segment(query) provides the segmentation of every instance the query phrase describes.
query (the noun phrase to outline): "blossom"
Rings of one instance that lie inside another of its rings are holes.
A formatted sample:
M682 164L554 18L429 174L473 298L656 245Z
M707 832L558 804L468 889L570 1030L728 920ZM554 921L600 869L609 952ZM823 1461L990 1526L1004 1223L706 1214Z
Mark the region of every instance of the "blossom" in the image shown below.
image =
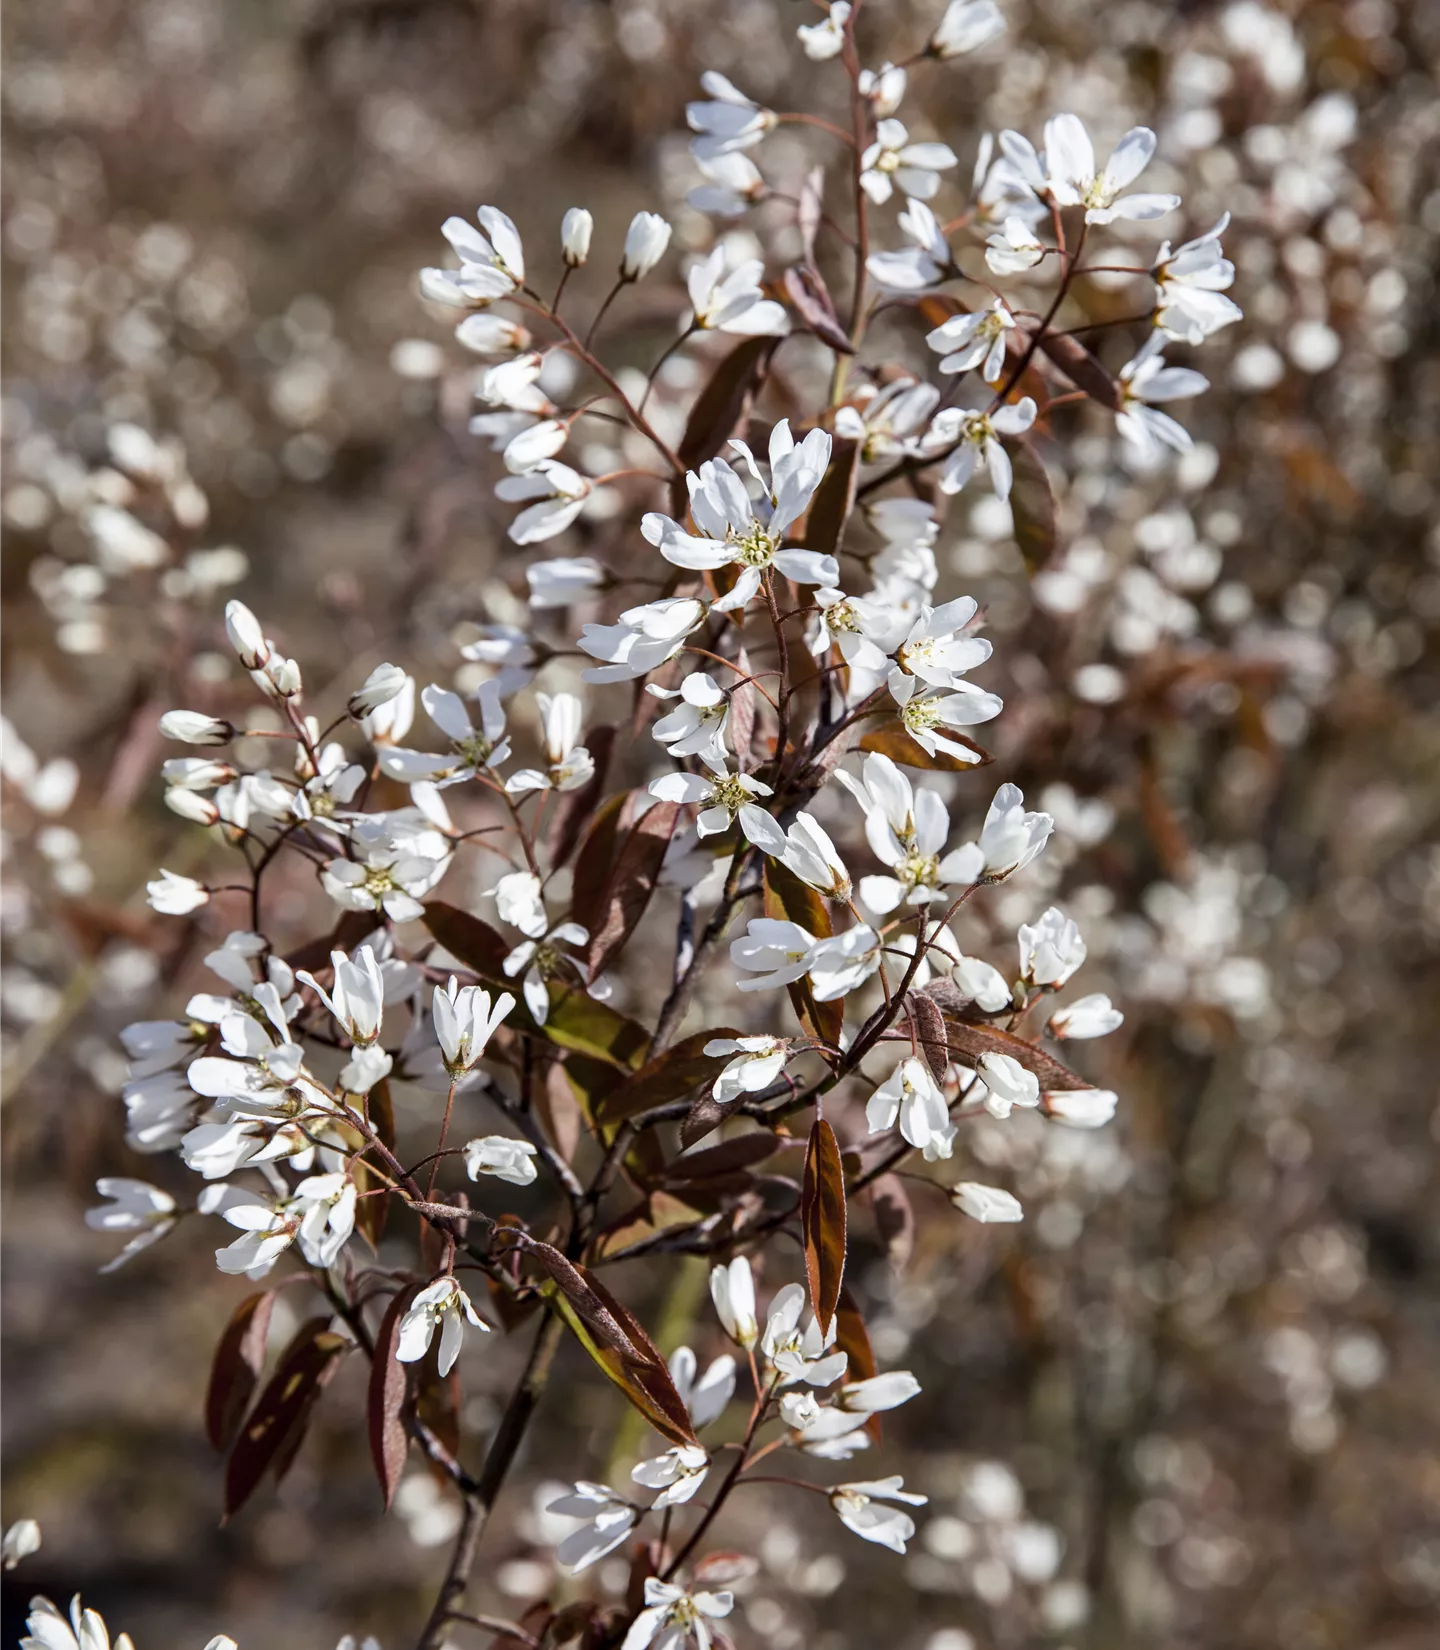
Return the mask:
M652 212L642 211L635 214L627 230L620 269L621 279L628 282L638 281L651 271L663 256L671 237L671 226L665 219Z
M396 1358L402 1362L416 1362L425 1357L438 1326L440 1333L438 1372L442 1377L448 1374L459 1356L465 1322L484 1331L490 1327L477 1315L470 1300L453 1276L445 1276L423 1288L400 1319Z
M215 1254L221 1272L259 1277L267 1273L281 1254L297 1239L308 1263L322 1268L333 1265L353 1231L357 1193L354 1184L340 1171L307 1178L298 1184L292 1197L276 1203L242 1197L221 1209L222 1217L245 1235Z
M710 1276L710 1292L719 1320L730 1338L746 1349L754 1348L759 1337L753 1276L749 1261L744 1256L737 1256L726 1265L713 1266Z
M1114 1007L1108 995L1096 993L1085 996L1058 1010L1050 1018L1047 1028L1052 1036L1061 1039L1089 1039L1105 1036L1119 1027L1124 1021L1124 1014Z
M820 23L797 26L796 35L806 56L813 61L824 61L834 58L843 50L846 26L852 9L847 0L835 0L829 5L826 17Z
M1066 113L1053 117L1045 126L1045 162L1049 192L1059 206L1084 205L1086 224L1108 224L1116 219L1149 220L1163 216L1181 203L1178 196L1163 194L1121 194L1147 166L1154 153L1157 140L1153 131L1137 125L1124 135L1103 168L1097 173L1093 147L1082 122L1073 114Z
M523 941L506 956L501 967L507 978L520 978L522 994L529 1012L537 1025L544 1025L548 1019L550 1003L548 981L567 972L583 979L583 968L579 960L561 950L562 945L578 947L588 943L589 935L587 928L572 922L563 922Z
M311 987L356 1045L372 1044L379 1036L385 996L384 984L373 949L368 945L362 945L351 960L343 950L332 950L331 955L333 978L332 992L327 993L308 971L299 971L296 977Z
M693 1643L695 1650L710 1650L713 1641L708 1621L728 1616L733 1606L733 1595L728 1592L699 1592L691 1594L680 1587L651 1576L646 1578L644 1591L645 1607L631 1624L620 1650L644 1650L651 1645L660 1650L679 1650L682 1645Z
M850 1413L866 1416L895 1409L919 1394L923 1388L910 1370L888 1372L857 1381L848 1382L840 1389L839 1400L840 1407Z
M983 1012L996 1013L1012 1005L1012 992L1003 975L991 965L981 959L961 956L956 959L948 974L951 981L967 1002L974 1002Z
M383 837L361 844L359 859L331 859L321 873L322 886L330 897L345 909L381 912L395 922L414 921L424 913L420 897L431 890L448 866L448 847L441 845L441 852L435 854L415 852L401 844Z
M698 1362L692 1349L687 1346L679 1346L668 1361L672 1383L689 1413L693 1427L698 1430L719 1417L729 1403L736 1385L736 1361L730 1354L724 1354L712 1361L702 1376L698 1372Z
M567 210L562 218L561 229L562 256L568 268L582 267L588 257L593 230L593 216L587 209L575 207Z
M389 663L382 663L373 669L362 684L347 700L347 713L357 722L393 700L402 693L409 678L404 669Z
M960 373L979 367L983 379L990 384L998 381L1006 357L1006 334L1017 329L1017 323L1003 299L996 297L989 309L954 316L927 334L926 341L929 347L941 355L940 371L944 373Z
M1039 1079L1012 1056L987 1051L975 1061L975 1070L986 1091L981 1097L986 1110L997 1119L1009 1118L1013 1107L1032 1108L1039 1105Z
M730 712L729 699L713 677L703 672L695 672L686 677L677 691L650 684L646 691L661 699L681 698L682 703L655 724L651 732L656 741L666 746L673 757L698 756L714 773L722 775L728 771L728 752L724 740Z
M506 733L506 716L501 697L501 684L494 678L481 684L476 696L481 724L477 730L461 696L432 683L424 689L420 697L427 714L450 743L448 753L419 752L390 744L378 750L376 758L383 773L405 784L426 779L448 787L474 778L481 772L504 762L511 753Z
M1042 261L1046 253L1046 248L1036 235L1031 225L1022 217L1013 214L1005 217L1000 227L987 236L985 259L988 268L998 276L1017 274L1033 268Z
M1151 405L1198 395L1210 387L1207 378L1192 369L1166 366L1162 353L1167 342L1165 332L1156 329L1132 360L1121 368L1117 379L1123 408L1116 416L1116 430L1146 458L1156 458L1166 446L1182 453L1190 450L1193 444L1189 433L1175 420Z
M483 312L467 315L455 328L455 339L463 347L481 356L508 356L527 352L532 341L530 331L520 323L508 317Z
M707 181L689 191L686 198L691 208L704 213L729 217L740 216L766 195L764 178L749 156L737 151L728 151L704 157L695 155L696 166Z
M922 291L937 284L955 272L953 253L931 208L922 200L910 198L896 221L911 245L895 251L873 253L867 260L867 270L880 285L894 291Z
M981 1223L1014 1223L1023 1220L1023 1207L1013 1195L1001 1189L973 1182L963 1182L956 1185L951 1194L951 1200L960 1211Z
M873 462L911 451L915 437L928 424L941 395L936 386L901 376L882 388L863 386L855 393L854 402L836 410L835 434L860 442L862 462Z
M781 835L778 826L771 826L778 841L764 850L777 856L797 877L829 898L843 902L849 900L852 886L850 876L831 839L812 814L801 810L787 832Z
M926 450L952 448L938 481L942 492L953 494L961 491L979 467L986 470L997 498L1008 502L1013 476L1011 460L1001 443L1003 438L1021 435L1035 423L1036 405L1028 395L1017 403L1002 405L993 413L944 408L937 416L926 439Z
M939 731L943 728L956 729L977 725L993 719L1003 708L1003 701L997 696L961 682L950 692L924 693L916 678L899 671L891 671L889 687L903 725L912 738L932 756L942 751L961 762L974 763L981 760L981 753Z
M636 1520L637 1510L605 1485L579 1480L571 1491L547 1504L547 1512L584 1521L581 1527L560 1541L556 1556L562 1566L575 1575L623 1543Z
M972 52L1004 33L1006 24L994 0L950 0L946 10L930 36L926 49L928 55L945 61Z
M969 672L988 660L994 650L987 639L965 634L978 612L977 602L970 597L961 597L936 607L923 603L906 636L895 651L896 668L921 680L929 686L963 689L969 686L961 679Z
M1063 986L1083 963L1086 955L1086 947L1077 925L1057 908L1051 906L1034 925L1021 925L1018 931L1021 976L1024 980L1036 985Z
M871 199L879 205L889 200L896 184L907 196L928 200L937 193L940 183L939 172L957 164L957 157L947 145L936 142L910 143L907 128L894 118L879 120L876 129L876 139L862 152L860 185Z
M689 1501L704 1482L709 1470L709 1456L703 1448L695 1445L679 1445L650 1460L640 1462L632 1471L632 1481L661 1492L652 1504L651 1511L683 1504Z
M859 94L867 100L877 120L894 114L903 101L908 81L906 70L887 61L877 70L862 69L856 83Z
M12 1570L24 1559L40 1549L42 1540L40 1526L35 1519L23 1518L14 1522L5 1529L3 1538L0 1542L0 1562L5 1570Z
M1113 1119L1118 1103L1118 1096L1112 1091L1095 1089L1048 1091L1042 1096L1042 1105L1046 1115L1054 1121L1071 1127L1090 1129L1103 1127Z
M158 725L163 737L180 742L199 745L221 745L229 743L239 731L227 721L198 712L183 710L172 710L161 716Z
M738 473L723 459L710 460L686 477L692 516L703 537L692 536L677 521L655 511L644 516L641 526L645 537L673 564L695 570L715 570L733 563L742 569L732 589L713 604L717 612L743 608L760 588L763 571L773 565L780 574L802 584L837 585L839 568L833 556L806 550L782 548L784 535L808 506L829 465L832 441L829 432L814 429L797 445L785 419L772 428L769 445L771 478L767 483L746 444L731 441L762 490L761 498L753 501Z
M762 1035L750 1037L711 1039L704 1046L703 1052L709 1057L733 1056L712 1084L712 1096L723 1104L736 1100L743 1094L761 1092L777 1079L784 1068L789 1048L784 1039Z
M1210 230L1172 250L1169 240L1162 244L1151 269L1157 289L1156 326L1169 337L1196 345L1213 333L1242 318L1240 306L1222 294L1234 283L1235 265L1223 256L1220 239L1231 219L1227 211Z
M208 890L198 881L162 868L158 877L146 883L147 903L159 913L171 915L186 915L206 904L210 897Z
M649 794L661 800L702 806L695 822L697 833L702 837L726 831L737 819L747 840L762 848L779 830L765 810L754 803L752 797L773 795L772 788L746 774L731 774L722 766L712 777L685 773L667 774L649 783Z
M802 1332L800 1322L807 1300L805 1288L798 1284L788 1284L778 1291L772 1302L760 1344L761 1351L786 1386L801 1383L817 1387L829 1386L842 1376L848 1367L848 1355L842 1351L831 1352L837 1332L837 1321L832 1318L828 1335L823 1335L812 1312Z
M901 903L923 904L935 897L940 886L953 881L974 880L963 875L967 862L942 853L949 830L949 814L937 792L926 788L916 793L904 771L882 753L872 753L865 759L860 780L840 769L835 776L865 809L867 840L872 850L894 873L889 876L867 876L861 880L860 894L869 910L886 915Z
M95 1610L82 1608L79 1594L72 1599L68 1618L47 1598L38 1595L30 1600L26 1637L20 1640L20 1650L111 1650L111 1640L104 1620ZM114 1650L135 1650L129 1635L122 1633L114 1642ZM213 1641L205 1650L216 1650L217 1641ZM233 1641L221 1640L218 1644L233 1646Z
M1012 783L1007 782L998 789L987 812L978 843L968 844L955 852L966 856L965 867L970 881L1002 881L1026 866L1043 850L1054 828L1054 821L1050 813L1025 811L1023 793Z
M891 1502L918 1506L927 1504L928 1497L903 1491L903 1476L894 1476L878 1481L863 1481L839 1485L830 1491L831 1503L844 1525L862 1538L888 1547L902 1554L906 1551L906 1543L915 1533L914 1521Z
M103 1177L96 1182L97 1193L112 1202L86 1211L85 1224L95 1230L134 1233L119 1253L100 1270L105 1273L115 1270L133 1255L163 1238L175 1226L177 1217L175 1199L162 1190L140 1180L123 1177Z
M846 996L878 970L881 959L881 944L879 936L869 926L857 925L844 933L818 940L810 957L807 970L813 995L817 1001L830 1001Z
M692 150L698 161L709 162L731 151L754 147L777 122L777 116L743 94L723 75L714 70L701 75L701 87L708 95L708 101L695 101L686 104L686 124L698 135L692 142Z
M944 1096L924 1062L912 1056L899 1062L885 1082L875 1090L866 1106L867 1123L872 1134L895 1127L898 1120L901 1136L911 1145L922 1151L927 1162L950 1158L957 1130L951 1122Z
M488 1136L473 1139L465 1143L466 1170L471 1180L478 1180L481 1174L488 1174L512 1184L521 1186L533 1183L537 1177L536 1157L538 1148L528 1142L504 1136Z
M591 557L558 558L532 563L526 570L531 609L566 608L604 586L607 576L606 570Z
M582 702L576 695L566 693L552 694L536 693L547 765L547 770L522 769L506 780L505 789L511 795L537 790L572 791L586 784L594 773L594 763L588 750L580 744L583 712Z
M488 205L480 207L477 216L481 229L454 215L442 224L442 233L462 262L460 270L423 269L419 277L422 295L434 301L457 307L481 307L513 293L525 283L525 268L522 243L513 221L497 208Z
M585 624L578 640L578 648L605 663L581 672L585 682L598 683L635 679L644 676L676 655L684 645L685 638L705 619L706 605L694 598L675 597L637 606L622 612L617 625Z
M743 260L727 275L727 249L721 244L691 266L685 278L693 312L692 326L705 330L715 330L740 335L783 335L789 332L789 321L782 304L764 297L761 285L763 265L759 259Z
M489 991L477 986L460 987L455 976L451 975L446 986L433 988L432 1010L435 1031L447 1071L454 1077L470 1070L484 1052L495 1031L514 1006L516 1000L510 993L502 993L493 1002Z
M496 496L507 501L537 500L521 511L507 531L511 541L520 545L542 542L556 536L571 524L584 506L592 490L591 481L569 466L549 457L536 462L525 474L505 476L495 485Z
M361 726L367 737L376 748L402 740L413 724L416 694L416 685L413 677L407 674L397 695L363 716Z

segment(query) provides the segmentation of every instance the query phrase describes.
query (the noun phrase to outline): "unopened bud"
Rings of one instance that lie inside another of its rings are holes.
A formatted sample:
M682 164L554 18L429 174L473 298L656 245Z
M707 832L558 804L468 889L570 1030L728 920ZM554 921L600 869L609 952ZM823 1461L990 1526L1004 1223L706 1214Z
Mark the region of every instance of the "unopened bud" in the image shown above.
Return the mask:
M641 211L634 216L627 232L620 272L622 280L638 281L652 270L666 251L671 235L671 225L657 214Z
M229 743L235 736L237 731L232 724L224 720L188 710L173 710L162 715L159 722L159 730L165 738L196 745L221 745Z
M561 228L562 250L565 263L570 269L582 266L588 258L593 228L593 216L588 210L579 207L568 209L563 218Z
M176 787L166 790L164 799L167 807L181 817L201 825L207 826L217 824L221 813L213 801L195 791Z
M351 695L347 703L348 715L358 720L394 699L403 691L407 680L406 671L388 662L375 667L357 691Z
M270 659L271 651L258 620L248 607L238 600L230 600L225 609L225 625L230 642L246 670L257 671Z

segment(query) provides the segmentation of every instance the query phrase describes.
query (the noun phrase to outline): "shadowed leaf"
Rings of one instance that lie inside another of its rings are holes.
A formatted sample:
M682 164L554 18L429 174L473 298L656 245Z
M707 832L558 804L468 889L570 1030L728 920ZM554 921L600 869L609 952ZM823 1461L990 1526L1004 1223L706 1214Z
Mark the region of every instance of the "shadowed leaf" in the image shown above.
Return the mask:
M1014 536L1024 558L1027 569L1032 575L1048 562L1056 544L1056 503L1047 473L1033 447L1023 440L1014 439L1003 443L1013 466L1013 483L1010 497Z
M694 404L677 454L686 469L694 469L720 452L742 418L747 402L763 377L777 341L774 337L760 336L744 339L721 360ZM685 493L682 483L677 492L681 502L675 513L683 514Z
M367 1425L370 1450L386 1510L390 1506L406 1461L408 1437L403 1417L407 1393L407 1366L396 1359L400 1321L421 1286L413 1285L397 1293L390 1302L376 1336L368 1386Z
M591 929L587 961L590 977L597 976L620 951L640 921L657 885L659 870L679 816L679 803L661 801L656 803L635 821L621 842Z
M831 462L815 493L808 512L805 540L807 549L824 554L838 554L842 544L846 525L852 512L860 467L860 443L841 437L833 441Z
M1119 388L1114 378L1093 354L1076 338L1047 331L1042 335L1039 348L1047 357L1076 387L1101 404L1113 411L1120 411L1123 404Z
M275 1290L267 1290L245 1297L230 1319L214 1352L205 1403L205 1426L208 1439L217 1452L224 1452L233 1440L258 1383L264 1363L268 1330L276 1296Z
M574 867L570 917L593 934L601 914L608 876L615 859L618 836L633 818L635 792L622 792L607 799L592 819L580 845Z
M744 1034L731 1027L720 1027L688 1036L642 1066L633 1079L623 1082L602 1099L597 1109L598 1119L606 1123L619 1121L688 1094L700 1084L713 1081L732 1056L709 1056L702 1051L711 1038L734 1039Z
M806 1266L812 1307L822 1334L827 1334L838 1302L843 1281L846 1250L846 1210L844 1169L834 1131L825 1119L817 1117L810 1132L802 1185L801 1214Z
M778 861L767 856L764 865L764 912L769 918L794 922L818 938L831 937L833 929L828 909L820 894ZM843 1026L844 1012L842 1000L816 1002L807 979L803 978L786 986L791 1002L803 1028L809 1033L833 1045L837 1045Z

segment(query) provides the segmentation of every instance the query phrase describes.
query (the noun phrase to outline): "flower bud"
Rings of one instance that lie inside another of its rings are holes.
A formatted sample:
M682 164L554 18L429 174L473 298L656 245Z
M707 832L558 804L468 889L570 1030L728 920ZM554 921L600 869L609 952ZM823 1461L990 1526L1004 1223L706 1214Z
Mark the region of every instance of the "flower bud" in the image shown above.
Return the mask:
M277 654L271 654L263 668L251 671L252 677L262 690L273 693L277 698L297 698L303 689L300 669L296 661Z
M347 714L358 720L393 700L404 690L407 680L407 673L399 667L387 662L375 667L358 690L347 701Z
M530 332L522 325L505 317L482 313L467 316L456 328L455 337L462 346L482 356L506 355L527 350L532 340Z
M208 902L210 896L204 886L193 879L162 869L159 877L146 883L147 903L157 912L170 915L186 915Z
M229 743L235 736L237 731L233 725L224 720L188 710L173 710L161 716L158 729L165 738L196 745L221 745Z
M972 52L1005 32L1005 20L993 0L952 0L926 46L927 55L937 59L948 60Z
M258 670L270 657L271 651L256 616L239 600L230 600L225 609L225 625L230 642L241 662L247 670Z
M516 434L504 448L503 460L507 470L516 475L531 471L544 460L552 458L563 449L568 438L568 424L554 419L545 419Z
M638 281L652 270L664 254L671 236L671 225L657 214L641 211L634 216L627 232L620 272L623 281Z
M161 766L161 774L167 785L187 790L208 790L237 778L237 771L230 764L195 758L175 758L164 761Z
M180 816L195 823L206 826L216 824L221 817L219 810L213 801L197 792L173 786L166 791L164 799L167 807Z
M957 1208L980 1223L1013 1223L1023 1220L1023 1208L1015 1197L1002 1189L971 1182L962 1182L953 1189L951 1199Z
M1105 1126L1114 1118L1119 1098L1114 1091L1092 1089L1063 1091L1048 1091L1043 1098L1045 1112L1054 1121L1074 1128L1095 1129Z
M588 258L593 228L593 216L587 209L577 207L569 209L563 216L561 228L562 250L565 263L570 269L582 266Z

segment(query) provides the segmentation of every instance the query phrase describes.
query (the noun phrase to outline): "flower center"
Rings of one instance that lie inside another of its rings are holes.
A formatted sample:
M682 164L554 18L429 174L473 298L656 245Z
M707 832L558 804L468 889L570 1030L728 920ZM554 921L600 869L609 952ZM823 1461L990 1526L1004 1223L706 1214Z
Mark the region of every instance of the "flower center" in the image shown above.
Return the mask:
M860 628L859 620L852 604L848 600L832 604L825 612L825 623L832 632L858 632Z
M900 163L898 151L886 150L881 153L876 162L876 169L884 173L893 173L899 169Z
M363 885L365 893L378 900L395 889L396 885L390 870L385 867L371 867L367 869Z
M927 731L935 727L941 720L941 701L937 698L913 699L901 709L901 719L908 731Z
M749 800L749 794L738 777L734 776L719 780L713 783L711 805L717 805L734 811Z
M895 867L896 878L909 887L935 887L939 882L939 863L938 856L913 853Z
M733 529L728 536L735 550L735 560L748 567L764 567L770 564L776 549L775 541L760 524L756 523L743 535L735 535Z
M465 739L456 742L454 748L470 766L477 768L485 765L493 749L492 742L482 734L476 733Z

